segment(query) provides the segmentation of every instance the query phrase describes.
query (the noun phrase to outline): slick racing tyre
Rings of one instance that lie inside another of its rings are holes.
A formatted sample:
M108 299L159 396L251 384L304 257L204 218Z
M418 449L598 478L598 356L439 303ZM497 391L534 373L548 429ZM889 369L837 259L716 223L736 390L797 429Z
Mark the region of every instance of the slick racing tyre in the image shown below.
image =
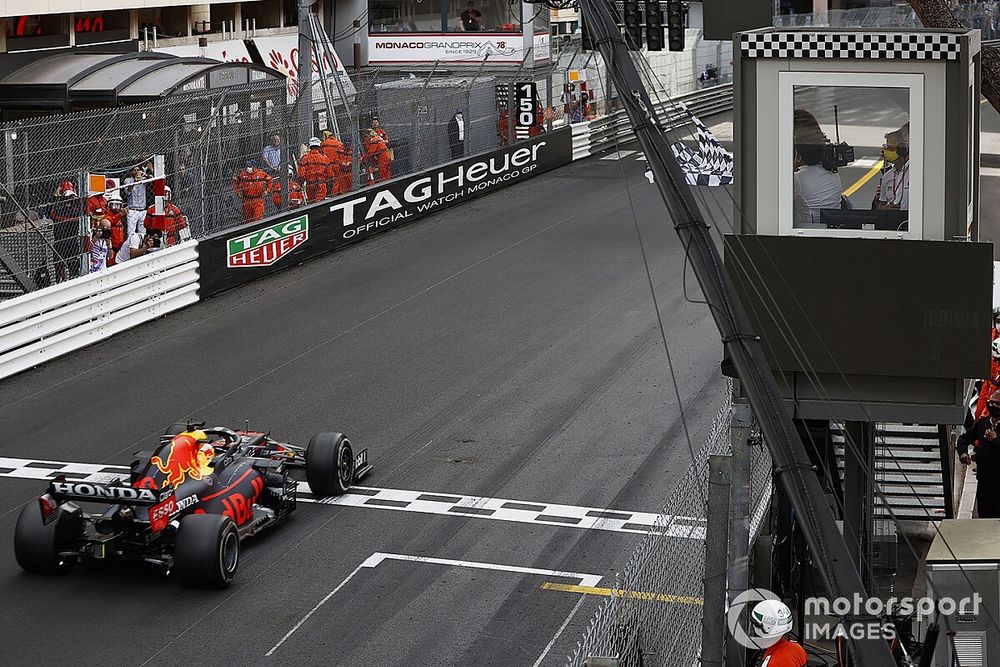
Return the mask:
M311 438L306 449L306 474L309 487L313 493L323 496L341 495L348 491L354 479L355 461L350 441L341 433L318 433Z
M176 538L174 560L174 568L182 584L189 587L222 589L230 585L235 577L239 562L240 542L236 526L229 517L217 514L195 514L186 516L181 520Z
M71 546L82 530L82 523L78 517L66 514L61 509L57 509L58 516L48 524L43 524L41 509L37 500L33 500L23 507L19 516L15 530L14 546L16 559L21 568L30 573L50 575L66 574L76 562L76 558L72 556L60 556L59 551Z

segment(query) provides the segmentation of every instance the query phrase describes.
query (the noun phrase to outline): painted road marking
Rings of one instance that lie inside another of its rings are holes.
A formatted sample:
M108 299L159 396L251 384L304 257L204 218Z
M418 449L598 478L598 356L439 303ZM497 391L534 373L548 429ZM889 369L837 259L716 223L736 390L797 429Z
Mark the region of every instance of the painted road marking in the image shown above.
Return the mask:
M604 160L620 160L637 152L634 150L620 150L608 154L599 158L599 159Z
M264 656L269 657L317 611L351 580L363 568L374 568L387 560L391 560L476 569L510 572L521 574L577 579L583 587L596 590L595 586L604 577L596 575L491 563L387 553L375 552L356 568L339 584L297 622Z
M589 595L595 595L608 597L613 596L669 603L697 605L703 605L703 599L696 597L638 591L620 590L609 588L601 588L584 585L574 585L552 582L546 582L541 585L541 589Z
M298 482L299 502L309 503L471 518L638 534L653 532L661 536L688 539L704 539L706 531L704 518L664 515L646 512L635 512L606 508L585 507L444 493L369 487L352 487L349 493L333 497L320 497L310 493L307 482ZM128 481L129 467L0 457L0 477L42 480L50 480L61 474L78 481L109 482L116 478Z
M869 170L859 179L842 193L845 196L849 197L866 184L870 180L881 171L883 164L883 159L876 159L870 166ZM868 159L854 161L851 166L867 166L858 163L867 162Z

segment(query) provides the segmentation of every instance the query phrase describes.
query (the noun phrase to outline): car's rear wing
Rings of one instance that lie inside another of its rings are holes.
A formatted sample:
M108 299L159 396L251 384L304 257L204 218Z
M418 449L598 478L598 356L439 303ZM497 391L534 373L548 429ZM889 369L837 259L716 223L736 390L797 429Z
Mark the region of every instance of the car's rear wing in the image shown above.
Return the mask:
M50 484L49 493L57 499L69 499L93 502L118 503L137 505L154 505L161 501L161 493L167 496L173 493L173 489L168 489L164 492L146 488L137 488L115 484L106 484L58 479Z

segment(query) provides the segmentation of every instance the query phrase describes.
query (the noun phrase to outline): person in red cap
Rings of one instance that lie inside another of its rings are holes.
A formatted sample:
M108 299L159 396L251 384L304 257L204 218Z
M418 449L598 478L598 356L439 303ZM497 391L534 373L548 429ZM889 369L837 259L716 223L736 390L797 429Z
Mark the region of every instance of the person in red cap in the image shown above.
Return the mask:
M978 481L976 498L979 518L1000 518L1000 440L997 435L1000 430L1000 391L995 391L990 395L987 405L988 414L976 420L971 428L959 436L956 448L960 455L961 462L966 465L976 461L976 476Z
M166 185L164 195L163 214L155 214L155 204L148 208L145 223L146 229L158 229L163 235L163 246L168 247L191 238L186 218L177 206L172 203L172 189Z
M123 200L116 190L110 190L108 197L108 208L106 212L106 217L110 224L111 230L111 243L113 251L108 258L108 266L114 266L117 254L125 241L126 231L125 216L126 208Z
M81 270L81 248L83 204L69 181L62 181L56 191L53 200L49 207L48 214L53 223L54 248L57 256L56 278L57 282L79 275Z

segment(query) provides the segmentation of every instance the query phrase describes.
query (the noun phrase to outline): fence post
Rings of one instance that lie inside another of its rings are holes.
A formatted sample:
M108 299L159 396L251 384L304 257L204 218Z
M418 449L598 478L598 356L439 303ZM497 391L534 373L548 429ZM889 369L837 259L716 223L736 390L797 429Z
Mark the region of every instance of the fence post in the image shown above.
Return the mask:
M730 430L732 458L732 484L729 513L728 584L728 598L730 602L738 595L749 588L748 570L750 537L749 522L752 496L750 486L750 445L752 414L749 403L742 395L740 381L734 381L733 392L733 403ZM745 663L745 651L727 632L726 639L726 667L742 667Z
M730 456L714 455L709 458L708 502L705 547L705 573L702 624L701 664L722 666L725 631L726 583L729 517L732 476L732 460Z
M299 117L300 139L303 135L307 141L312 135L312 79L311 64L313 33L308 15L311 11L310 8L316 0L298 0L298 16L299 80L300 86L298 98L299 106Z

